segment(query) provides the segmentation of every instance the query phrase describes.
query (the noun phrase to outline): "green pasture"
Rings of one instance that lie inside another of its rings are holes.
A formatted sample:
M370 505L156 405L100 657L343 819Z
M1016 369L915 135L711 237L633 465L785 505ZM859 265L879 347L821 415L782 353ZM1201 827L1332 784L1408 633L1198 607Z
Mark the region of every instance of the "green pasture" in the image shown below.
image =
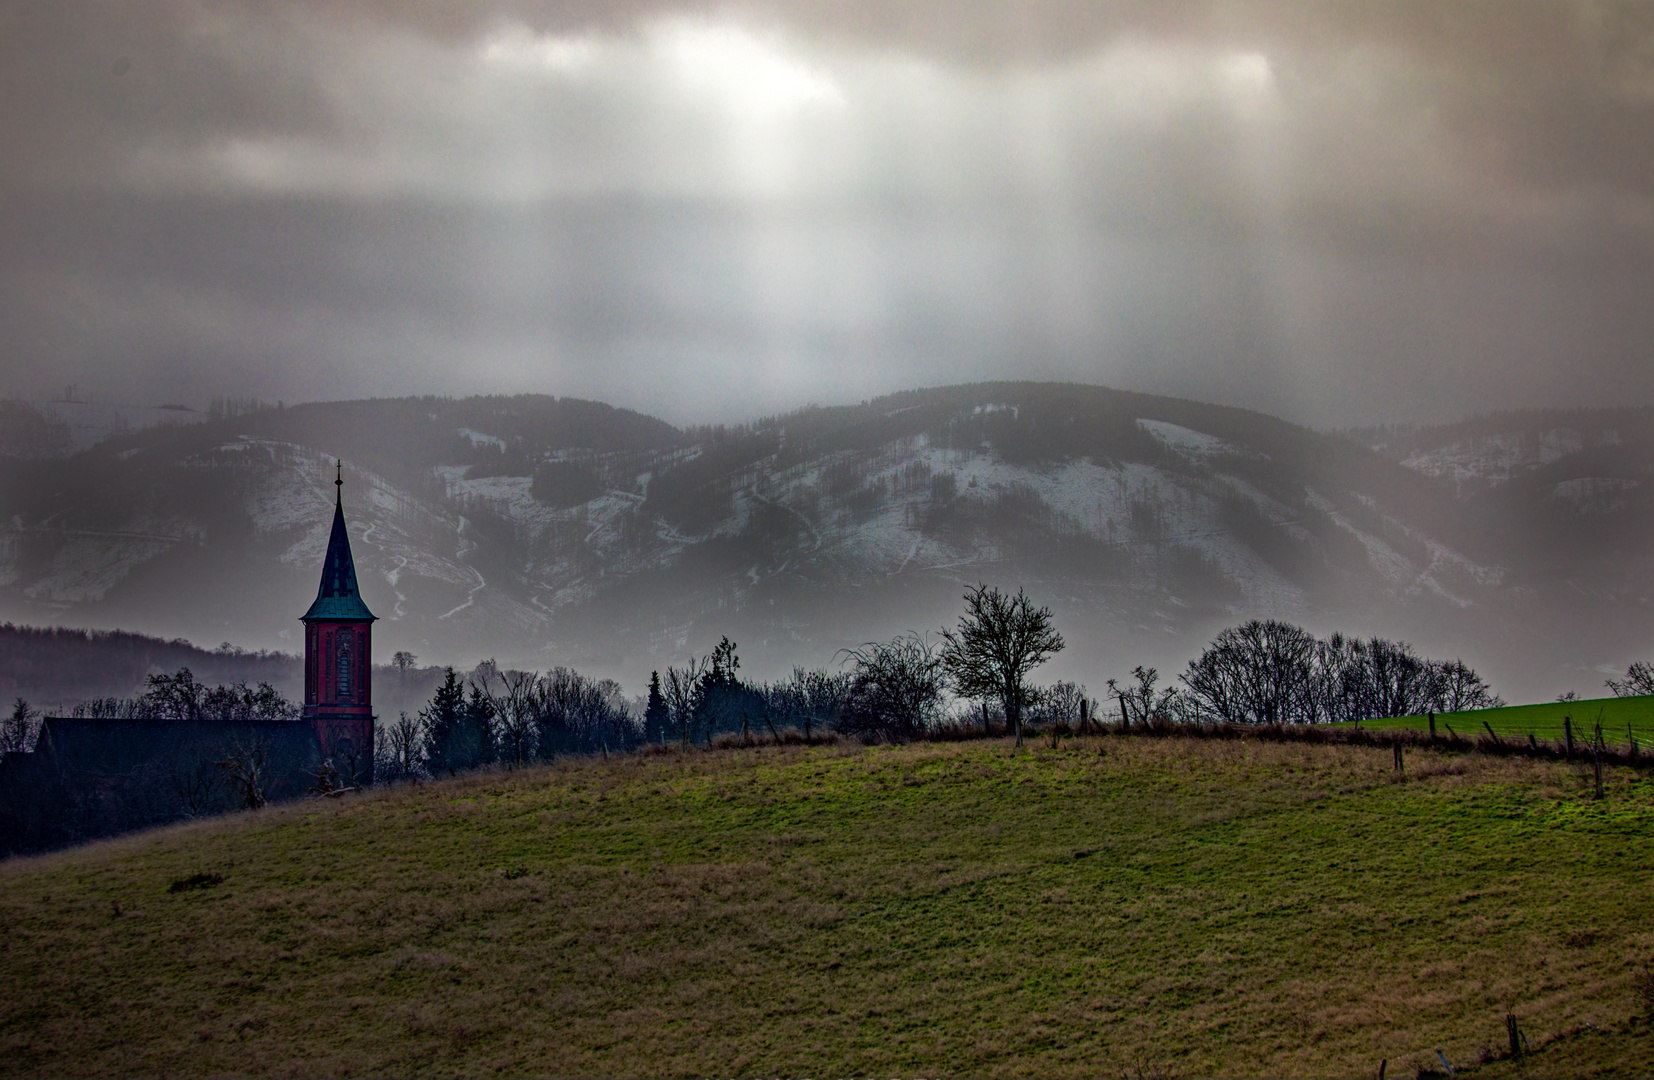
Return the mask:
M1654 783L1629 769L1609 769L1601 800L1586 769L1560 762L1417 749L1397 772L1389 748L1103 735L1015 748L1003 741L887 747L776 747L585 760L267 808L0 865L0 1075L567 1076L1337 1076L1424 1076L1441 1050L1462 1077L1654 1074L1646 972L1654 959ZM1506 1061L1506 1014L1516 1014L1532 1056Z
M1600 722L1607 744L1625 747L1633 736L1641 748L1654 746L1654 696L1638 696L1541 703L1465 712L1435 714L1438 734L1446 737L1450 732L1469 739L1485 735L1488 728L1501 737L1562 741L1565 735L1564 720L1571 719L1576 742L1585 740ZM1396 718L1378 719L1343 725L1375 730L1407 729L1428 731L1428 716L1416 715Z

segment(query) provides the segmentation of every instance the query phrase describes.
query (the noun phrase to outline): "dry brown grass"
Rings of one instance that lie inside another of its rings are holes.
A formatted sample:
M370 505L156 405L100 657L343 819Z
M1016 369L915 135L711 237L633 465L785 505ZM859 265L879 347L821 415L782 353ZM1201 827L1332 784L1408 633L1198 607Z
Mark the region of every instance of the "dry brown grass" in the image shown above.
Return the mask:
M1013 751L1000 741L900 747L790 746L582 761L294 805L154 832L0 866L0 1069L15 1073L525 1073L569 1075L1130 1074L1372 1075L1383 1057L1397 1077L1433 1061L1438 1045L1460 1066L1503 1044L1503 1015L1516 1011L1542 1062L1648 1073L1654 1062L1635 959L1654 953L1649 845L1654 784L1618 773L1600 804L1576 767L1519 759L1409 751L1405 776L1394 774L1388 749L1247 741L1089 738ZM222 881L168 891L198 874Z

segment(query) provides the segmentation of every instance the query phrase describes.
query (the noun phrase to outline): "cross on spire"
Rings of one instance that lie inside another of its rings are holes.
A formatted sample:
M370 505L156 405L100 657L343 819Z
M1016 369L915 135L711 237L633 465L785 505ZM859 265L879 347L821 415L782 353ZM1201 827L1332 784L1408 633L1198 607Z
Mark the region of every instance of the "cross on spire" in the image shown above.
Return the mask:
M336 503L342 504L342 460L336 459Z

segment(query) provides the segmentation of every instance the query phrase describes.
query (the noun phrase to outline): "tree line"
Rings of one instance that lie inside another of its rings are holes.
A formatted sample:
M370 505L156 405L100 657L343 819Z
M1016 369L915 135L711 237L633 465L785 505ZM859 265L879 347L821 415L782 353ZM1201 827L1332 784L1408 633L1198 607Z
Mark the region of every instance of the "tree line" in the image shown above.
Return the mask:
M143 718L215 722L224 724L299 719L301 708L266 681L250 688L244 681L208 687L186 666L171 674L158 673L148 676L146 693L135 697L105 697L80 701L70 711L70 717L93 719L138 719Z
M376 741L375 775L384 783L422 776L439 777L496 763L513 767L550 760L559 755L623 752L638 748L644 736L616 681L591 679L563 666L542 673L502 668L489 659L463 679L452 667L447 668L430 701L412 717L402 711L396 720L381 724Z
M1030 670L1065 646L1048 607L1036 607L1021 590L1014 595L980 584L967 590L959 626L930 635L911 632L884 642L872 642L838 653L840 671L797 667L788 679L767 683L742 681L735 646L726 636L709 656L652 674L644 732L648 742L710 745L718 733L769 734L778 741L784 731L798 731L806 741L820 731L855 737L907 741L971 727L979 707L961 703L978 701L985 730L997 716L1020 741L1025 719L1071 721L1090 706L1083 687L1065 683L1043 690L1028 684Z
M424 706L379 725L373 770L379 782L443 776L490 765L514 768L569 755L626 753L649 746L687 748L740 741L812 741L826 736L893 742L1022 733L1031 726L1056 733L1082 731L1104 719L1086 687L1073 682L1035 686L1032 671L1065 647L1050 608L992 586L967 588L958 624L927 634L911 633L839 651L836 669L795 667L788 677L768 682L743 678L736 644L725 636L709 654L651 673L646 699L628 703L619 684L560 667L541 672L504 668L487 660L466 675L447 667ZM261 722L298 720L302 710L268 682L209 685L183 666L171 674L150 675L140 696L91 698L74 707L71 717L111 721L104 756L132 758L120 803L78 804L65 793L52 813L46 792L24 790L25 778L46 773L23 764L39 730L39 714L20 698L0 720L0 812L6 832L26 827L43 839L7 850L33 849L144 825L366 782L365 762L323 762L278 793L276 777L294 771L277 760L286 730L252 731ZM1123 728L1158 720L1196 724L1320 724L1495 707L1504 703L1463 660L1426 658L1405 642L1334 634L1321 638L1289 622L1255 619L1223 630L1169 683L1146 665L1106 684L1109 710ZM1616 694L1654 692L1654 665L1639 662L1607 686ZM164 736L161 749L121 751L121 738L154 740L156 719L216 735ZM403 677L416 670L413 654L398 653L393 666Z
M715 734L823 730L849 736L903 741L980 731L991 734L997 722L1020 741L1025 724L1080 732L1103 717L1084 686L1066 681L1042 688L1028 681L1032 670L1064 647L1049 608L1036 606L1023 594L980 585L967 590L960 623L934 637L912 633L840 652L841 672L796 668L791 678L773 684L740 681L733 645L726 638L709 657L652 676L645 741L711 744ZM1151 721L1237 724L1321 724L1493 708L1506 704L1479 674L1461 660L1423 657L1407 642L1333 634L1323 638L1282 620L1252 620L1221 632L1172 683L1162 685L1156 668L1138 666L1127 679L1107 682L1110 709L1124 726ZM1654 667L1634 664L1626 680L1608 682L1617 694L1654 684Z
M293 692L303 685L302 658L295 654L264 650L244 650L226 642L213 649L200 648L181 638L171 640L125 631L35 627L0 623L0 693L8 701L20 696L55 713L86 697L131 697L145 692L147 674L190 668L198 679L213 684L243 683L254 686L264 682Z
M1491 708L1506 704L1476 672L1459 659L1431 659L1419 655L1410 644L1377 637L1362 639L1334 633L1322 639L1297 626L1283 621L1255 619L1222 631L1173 683L1157 690L1159 672L1151 667L1136 667L1127 681L1108 680L1109 693L1118 703L1121 721L1127 725L1152 719L1228 724L1320 724Z

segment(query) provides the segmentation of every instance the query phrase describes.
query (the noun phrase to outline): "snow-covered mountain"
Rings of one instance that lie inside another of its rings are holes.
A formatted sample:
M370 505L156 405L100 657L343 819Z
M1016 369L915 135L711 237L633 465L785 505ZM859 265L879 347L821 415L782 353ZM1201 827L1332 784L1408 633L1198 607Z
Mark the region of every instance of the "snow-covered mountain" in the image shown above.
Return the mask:
M1243 410L1075 385L988 384L906 393L852 407L808 410L738 428L685 430L601 404L548 398L408 399L301 406L117 435L80 454L11 461L0 493L0 619L127 628L213 643L293 649L326 541L336 461L343 461L345 504L365 597L378 616L376 652L411 649L425 661L573 664L639 689L651 669L709 648L724 634L739 642L744 672L770 676L876 638L953 622L963 586L981 581L1022 588L1054 609L1071 646L1042 675L1100 682L1144 662L1176 670L1220 627L1254 614L1288 617L1317 629L1404 636L1433 654L1464 655L1511 697L1596 689L1604 669L1644 654L1648 568L1639 546L1616 539L1645 518L1646 424L1575 416L1535 437L1507 430L1364 433L1368 440L1322 434Z

